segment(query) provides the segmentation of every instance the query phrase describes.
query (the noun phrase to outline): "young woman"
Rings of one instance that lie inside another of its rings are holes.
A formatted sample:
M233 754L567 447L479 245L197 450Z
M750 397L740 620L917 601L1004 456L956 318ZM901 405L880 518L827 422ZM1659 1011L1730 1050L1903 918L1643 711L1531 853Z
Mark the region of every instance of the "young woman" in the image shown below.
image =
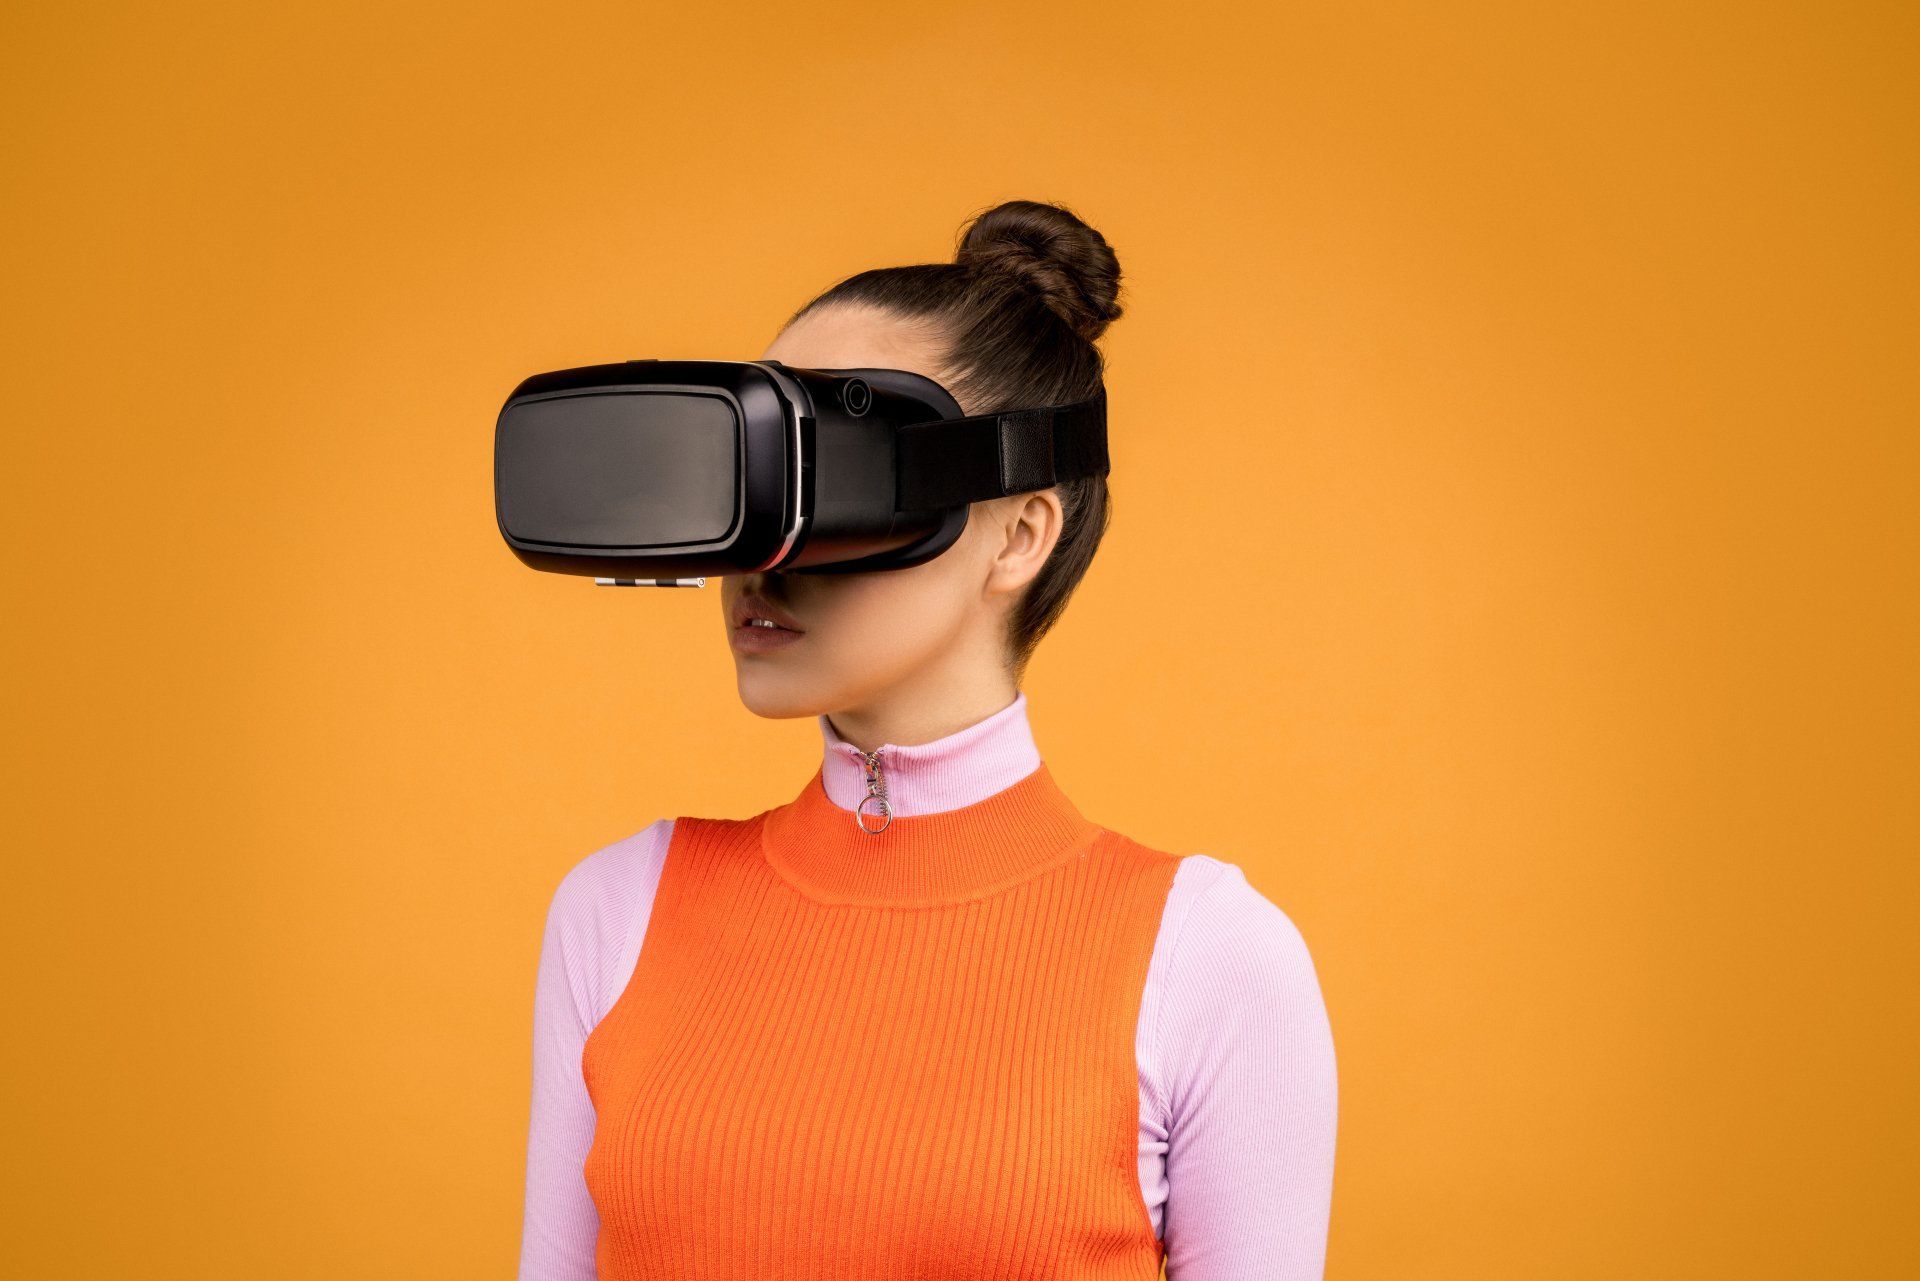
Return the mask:
M577 863L554 892L539 963L521 1281L634 1278L1157 1278L1185 1281L1305 1281L1322 1276L1334 1159L1337 1075L1330 1029L1310 953L1290 919L1226 860L1151 850L1081 815L1039 758L1020 681L1029 657L1086 570L1108 519L1105 476L974 504L962 539L933 560L902 570L834 575L747 574L723 579L722 603L741 699L759 716L817 716L824 757L793 800L746 819L665 818ZM847 279L796 313L763 355L796 367L901 367L939 380L969 413L1079 401L1100 391L1104 363L1093 342L1118 314L1119 267L1105 239L1062 207L1015 200L973 221L952 263L872 270Z

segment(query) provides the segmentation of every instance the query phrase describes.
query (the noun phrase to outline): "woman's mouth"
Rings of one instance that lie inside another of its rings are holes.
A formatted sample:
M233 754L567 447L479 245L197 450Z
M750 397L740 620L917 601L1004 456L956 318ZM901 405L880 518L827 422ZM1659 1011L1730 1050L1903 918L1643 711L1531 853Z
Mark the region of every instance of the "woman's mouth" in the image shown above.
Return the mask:
M782 649L795 642L803 636L803 632L777 625L768 620L751 617L730 629L730 639L733 649L742 653L763 653Z

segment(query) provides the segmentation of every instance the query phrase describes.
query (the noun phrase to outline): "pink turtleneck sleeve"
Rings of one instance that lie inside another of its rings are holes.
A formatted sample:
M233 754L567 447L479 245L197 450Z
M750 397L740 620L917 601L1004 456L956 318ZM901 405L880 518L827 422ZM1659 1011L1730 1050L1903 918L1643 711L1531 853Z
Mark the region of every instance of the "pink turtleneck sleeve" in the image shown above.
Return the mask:
M1337 1114L1336 1062L1329 1022L1311 955L1290 918L1248 882L1238 865L1193 853L1175 871L1143 992L1135 1042L1140 1104L1138 1171L1142 1198L1167 1250L1168 1281L1315 1281L1322 1277L1329 1223ZM562 879L548 907L535 983L531 1105L519 1281L587 1281L593 1277L597 1215L582 1174L595 1120L579 1067L586 1036L617 1000L635 964L674 824L665 818L576 862ZM931 812L970 804L1022 779L1040 764L1023 691L1002 711L931 743L882 747L887 797L895 815ZM821 715L823 784L831 800L852 811L867 794L861 754Z

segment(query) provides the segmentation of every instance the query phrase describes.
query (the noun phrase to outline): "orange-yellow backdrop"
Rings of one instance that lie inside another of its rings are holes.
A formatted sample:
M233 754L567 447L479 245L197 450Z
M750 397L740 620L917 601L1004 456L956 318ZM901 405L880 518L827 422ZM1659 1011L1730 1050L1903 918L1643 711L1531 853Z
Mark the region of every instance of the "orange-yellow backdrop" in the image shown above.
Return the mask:
M855 269L946 258L966 217L1006 197L1065 201L1110 237L1128 274L1128 314L1110 333L1117 526L1026 685L1043 751L1090 814L1149 843L1237 860L1313 947L1336 1034L1343 1097L1328 1275L1363 1279L1906 1277L1915 1263L1915 850L1916 14L1895 4L972 4L952 8L301 3L17 7L3 32L7 693L5 1273L22 1277L509 1277L518 1245L531 986L547 897L574 861L668 813L745 814L790 796L819 751L812 721L758 721L736 701L715 592L618 593L522 569L496 535L489 486L493 417L527 372L633 356L756 356L790 308Z

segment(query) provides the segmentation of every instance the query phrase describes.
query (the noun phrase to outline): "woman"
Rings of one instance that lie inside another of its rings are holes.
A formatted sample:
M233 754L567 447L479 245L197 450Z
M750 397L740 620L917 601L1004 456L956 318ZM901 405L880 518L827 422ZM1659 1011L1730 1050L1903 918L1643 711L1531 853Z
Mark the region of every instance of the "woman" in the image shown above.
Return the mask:
M824 756L796 799L745 820L667 818L578 862L553 895L540 958L521 1281L629 1278L1156 1278L1196 1281L1321 1277L1329 1215L1337 1103L1333 1043L1313 964L1297 929L1230 861L1154 851L1088 820L1061 791L1037 751L1020 682L1029 657L1086 570L1108 520L1105 476L974 504L959 543L911 569L832 575L757 573L723 579L722 602L742 700L763 717L817 716ZM987 211L965 231L955 262L869 271L845 280L796 313L763 356L800 368L896 367L934 377L971 413L1085 400L1103 386L1097 338L1118 313L1119 265L1103 237L1062 207L1017 200Z

